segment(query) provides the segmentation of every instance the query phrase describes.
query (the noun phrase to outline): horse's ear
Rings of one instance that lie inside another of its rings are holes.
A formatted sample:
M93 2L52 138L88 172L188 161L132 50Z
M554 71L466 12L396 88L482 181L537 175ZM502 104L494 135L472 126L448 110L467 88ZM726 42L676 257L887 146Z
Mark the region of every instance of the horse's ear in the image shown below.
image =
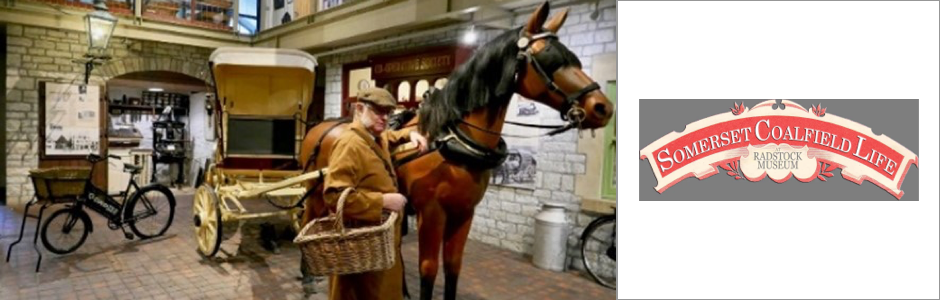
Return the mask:
M558 31L565 21L569 12L569 8L567 8L563 11L553 16L545 25L545 29L557 34Z
M549 2L546 1L532 14L526 26L526 31L530 34L535 34L540 33L544 23L547 19L550 7L549 6Z

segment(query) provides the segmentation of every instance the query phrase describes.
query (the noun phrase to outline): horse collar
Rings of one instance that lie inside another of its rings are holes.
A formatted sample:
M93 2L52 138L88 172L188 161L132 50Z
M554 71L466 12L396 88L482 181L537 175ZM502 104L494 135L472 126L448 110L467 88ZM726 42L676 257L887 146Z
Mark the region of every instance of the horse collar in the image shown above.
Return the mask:
M447 135L436 140L438 150L445 159L462 164L470 168L485 169L492 169L497 167L503 163L508 155L507 146L505 140L500 138L495 149L490 148L475 141L454 124L450 124L445 128L449 131Z

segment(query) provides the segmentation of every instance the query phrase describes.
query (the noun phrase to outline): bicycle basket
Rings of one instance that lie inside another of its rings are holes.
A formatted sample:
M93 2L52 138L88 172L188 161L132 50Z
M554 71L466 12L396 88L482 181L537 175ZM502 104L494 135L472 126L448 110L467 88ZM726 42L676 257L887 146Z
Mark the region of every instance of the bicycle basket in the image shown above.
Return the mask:
M390 269L394 264L396 259L394 250L395 234L394 225L397 219L397 212L383 213L381 224L376 226L353 228L346 228L343 224L342 216L345 199L353 189L349 188L342 193L339 200L337 212L331 216L313 220L303 228L293 242L299 244L309 271L315 276L336 275L359 273Z
M91 169L82 167L57 167L46 169L34 169L29 171L29 176L34 184L36 196L40 199L55 199L73 197L77 197L83 193L86 181L90 178Z

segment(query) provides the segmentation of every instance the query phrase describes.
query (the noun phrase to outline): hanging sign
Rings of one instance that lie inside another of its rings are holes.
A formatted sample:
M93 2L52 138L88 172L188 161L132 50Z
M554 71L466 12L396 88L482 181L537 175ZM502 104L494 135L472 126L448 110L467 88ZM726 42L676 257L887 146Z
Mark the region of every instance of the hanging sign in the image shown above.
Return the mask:
M775 100L769 100L749 108L736 103L730 112L712 116L689 124L683 133L671 132L641 150L639 158L648 160L658 183L655 188L660 194L683 179L693 176L702 179L721 173L739 180L760 181L768 177L779 184L793 178L802 182L817 180L826 181L833 176L832 171L839 167L843 178L857 184L868 180L900 200L904 193L900 188L911 165L918 165L918 156L886 135L875 135L870 128L851 120L827 113L825 108L813 105L809 110L792 101L781 100L786 109L774 109Z

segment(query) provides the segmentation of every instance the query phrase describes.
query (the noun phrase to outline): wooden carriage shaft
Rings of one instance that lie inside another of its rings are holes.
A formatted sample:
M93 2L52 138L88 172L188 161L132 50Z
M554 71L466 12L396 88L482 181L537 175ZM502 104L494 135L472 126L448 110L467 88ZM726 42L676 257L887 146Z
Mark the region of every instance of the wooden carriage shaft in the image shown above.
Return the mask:
M253 213L240 213L223 211L222 218L223 222L227 222L237 220L244 220L251 219L272 217L277 216L287 216L298 213L297 209L289 209L291 210L277 211L273 212Z
M326 172L326 168L312 172L306 173L273 183L267 184L256 188L238 191L236 195L237 198L249 198L258 196L269 192L296 185L307 181L316 179L322 176Z

